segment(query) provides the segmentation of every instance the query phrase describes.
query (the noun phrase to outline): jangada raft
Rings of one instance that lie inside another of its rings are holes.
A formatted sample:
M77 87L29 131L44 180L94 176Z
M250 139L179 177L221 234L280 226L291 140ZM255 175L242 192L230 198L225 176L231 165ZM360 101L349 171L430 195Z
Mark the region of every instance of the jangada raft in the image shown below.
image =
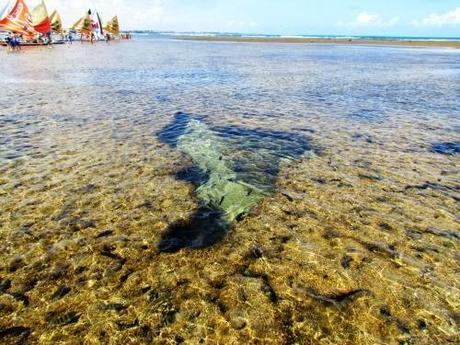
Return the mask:
M40 46L50 44L64 43L64 35L66 34L59 14L56 10L49 16L47 8L43 1L30 11L24 0L16 0L13 4L7 3L0 13L0 32L9 32L21 37L21 46ZM66 35L79 34L89 37L94 36L96 40L104 38L106 33L110 34L112 37L118 37L120 33L118 19L116 16L104 26L98 12L88 10L83 17L78 20L71 28L71 32ZM0 41L3 46L7 43Z

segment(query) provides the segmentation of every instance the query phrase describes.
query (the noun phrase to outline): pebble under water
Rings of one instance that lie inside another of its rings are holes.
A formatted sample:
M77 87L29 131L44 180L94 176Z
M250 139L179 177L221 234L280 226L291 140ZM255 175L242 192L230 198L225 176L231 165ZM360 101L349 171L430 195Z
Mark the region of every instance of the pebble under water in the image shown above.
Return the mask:
M460 206L460 176L458 148L460 132L460 54L457 50L327 45L190 42L137 37L134 41L44 49L26 49L20 55L0 51L4 65L16 66L0 70L0 343L7 344L404 344L459 344L460 302Z

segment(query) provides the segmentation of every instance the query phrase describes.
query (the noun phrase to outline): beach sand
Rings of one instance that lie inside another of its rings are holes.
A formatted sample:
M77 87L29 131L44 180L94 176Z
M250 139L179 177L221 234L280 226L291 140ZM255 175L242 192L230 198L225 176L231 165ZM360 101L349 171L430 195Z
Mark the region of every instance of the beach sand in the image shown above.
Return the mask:
M240 37L219 35L221 36L179 36L175 38L182 40L226 42L251 43L278 43L317 44L328 44L351 45L363 45L386 46L420 47L441 48L451 48L460 49L460 41L432 41L428 40L424 41L405 40L407 41L395 40L373 39L358 39L336 38L324 38L278 37Z

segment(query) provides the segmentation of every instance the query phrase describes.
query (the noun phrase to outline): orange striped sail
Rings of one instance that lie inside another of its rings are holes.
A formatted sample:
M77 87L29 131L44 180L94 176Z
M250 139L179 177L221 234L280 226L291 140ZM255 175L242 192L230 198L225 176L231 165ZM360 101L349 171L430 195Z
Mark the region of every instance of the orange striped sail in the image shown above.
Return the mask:
M51 22L46 6L43 1L41 3L34 8L31 12L32 24L35 30L36 31L43 34L51 32Z
M33 37L36 33L33 27L29 10L27 6L23 0L17 0L15 4L4 18L0 20L0 30L13 32L21 34L27 37Z

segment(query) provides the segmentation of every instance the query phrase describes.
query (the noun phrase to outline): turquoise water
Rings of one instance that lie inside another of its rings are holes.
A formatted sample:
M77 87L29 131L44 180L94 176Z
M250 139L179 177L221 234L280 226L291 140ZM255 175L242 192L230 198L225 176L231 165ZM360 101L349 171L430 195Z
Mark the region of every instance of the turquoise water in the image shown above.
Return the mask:
M418 36L377 36L355 35L315 35L293 34L289 35L271 34L249 33L240 33L218 32L178 32L134 31L138 38L145 38L150 37L150 38L182 36L218 36L241 37L279 38L285 37L287 38L291 37L306 38L332 38L330 39L338 38L367 39L372 40L376 39L383 40L422 41L460 41L460 37L440 37Z

